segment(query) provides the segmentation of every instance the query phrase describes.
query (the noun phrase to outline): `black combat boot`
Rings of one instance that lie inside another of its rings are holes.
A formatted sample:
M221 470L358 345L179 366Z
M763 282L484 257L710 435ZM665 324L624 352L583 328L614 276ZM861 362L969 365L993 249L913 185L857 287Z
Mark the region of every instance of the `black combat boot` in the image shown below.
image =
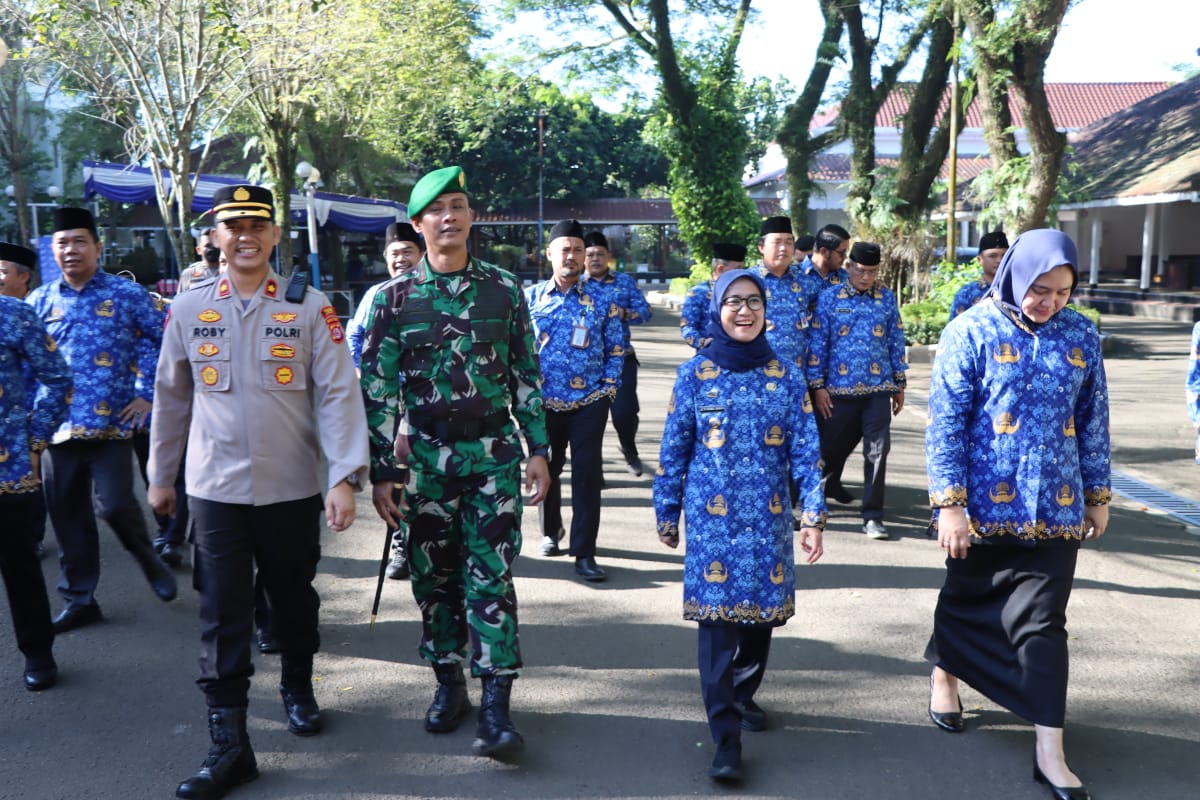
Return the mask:
M281 658L281 678L280 691L288 722L289 731L298 736L310 736L318 734L323 728L323 717L315 699L312 684L312 655L298 656L283 654Z
M246 727L246 707L215 707L208 709L208 722L212 745L205 761L197 772L177 786L176 797L192 800L216 800L238 785L251 781L258 777L257 762L249 742Z
M442 733L455 731L471 707L462 666L459 662L444 663L438 662L433 665L438 684L433 701L426 713L425 729L429 732Z
M482 678L482 695L476 735L473 745L474 752L481 755L500 756L521 752L524 748L523 738L512 723L509 710L511 689L514 675L489 675Z

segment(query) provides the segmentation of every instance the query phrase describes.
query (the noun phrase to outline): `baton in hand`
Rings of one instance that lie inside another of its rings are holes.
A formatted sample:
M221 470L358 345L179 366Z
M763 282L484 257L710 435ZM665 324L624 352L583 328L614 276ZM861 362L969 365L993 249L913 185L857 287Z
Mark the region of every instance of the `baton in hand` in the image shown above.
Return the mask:
M385 538L383 554L379 569L377 585L370 617L369 630L373 632L373 627L377 617L381 599L382 590L384 583L386 570L390 559L390 553L393 535L393 529L388 525L385 534Z

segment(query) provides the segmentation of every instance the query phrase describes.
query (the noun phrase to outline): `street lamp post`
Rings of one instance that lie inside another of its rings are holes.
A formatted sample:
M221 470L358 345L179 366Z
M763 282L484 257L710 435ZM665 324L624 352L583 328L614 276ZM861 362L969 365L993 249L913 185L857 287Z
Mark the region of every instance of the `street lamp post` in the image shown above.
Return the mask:
M297 164L296 175L302 179L306 200L306 211L310 270L314 287L321 289L320 279L317 226L315 208L315 191L321 183L320 170L306 161L302 161Z
M46 188L46 194L51 198L51 202L37 202L29 201L27 204L31 211L32 229L31 243L36 247L40 232L38 213L38 208L55 208L59 206L58 199L61 194L61 190L56 186L52 185Z
M541 111L537 114L538 136L538 162L539 166L538 187L538 217L536 254L537 262L537 279L542 280L542 262L544 247L543 237L544 219L543 202L544 190L544 130L545 112Z

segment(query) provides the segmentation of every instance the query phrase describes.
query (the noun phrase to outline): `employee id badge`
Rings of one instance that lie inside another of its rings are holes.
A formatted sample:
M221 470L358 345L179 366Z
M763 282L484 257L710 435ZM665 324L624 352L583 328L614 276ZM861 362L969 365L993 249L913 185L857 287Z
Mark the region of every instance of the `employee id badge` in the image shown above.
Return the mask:
M572 347L579 349L586 349L589 345L589 333L587 327L581 322L574 325L570 343Z

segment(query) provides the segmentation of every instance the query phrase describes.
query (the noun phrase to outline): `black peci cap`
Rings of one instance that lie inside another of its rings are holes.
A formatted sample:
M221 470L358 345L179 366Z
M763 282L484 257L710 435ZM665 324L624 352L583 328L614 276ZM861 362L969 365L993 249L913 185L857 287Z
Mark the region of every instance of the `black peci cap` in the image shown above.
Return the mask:
M36 252L28 248L16 244L4 242L0 242L0 261L5 261L17 264L31 270L35 270L37 263L37 256Z
M879 245L874 243L858 241L854 243L849 254L849 260L862 266L874 266L880 264L881 260L881 249Z
M980 238L978 250L982 251L992 249L1003 249L1007 250L1010 246L1004 231L994 231L985 234Z
M760 229L760 236L764 236L774 233L780 233L793 234L790 218L785 216L772 216L763 220Z
M553 241L558 238L565 237L584 239L584 232L581 224L578 220L570 219L560 221L553 226L550 233L548 241Z
M385 234L385 244L403 241L411 242L420 246L421 244L421 238L409 223L405 222L393 222L387 228Z
M53 232L80 229L88 229L96 238L97 232L94 218L91 212L84 208L68 207L59 207L54 210L53 217Z
M603 233L599 231L594 231L587 234L584 238L584 243L586 248L595 247L602 247L607 250L609 247L607 239Z
M713 245L713 256L714 258L732 262L744 262L747 252L747 248L743 245L728 243L717 243Z

